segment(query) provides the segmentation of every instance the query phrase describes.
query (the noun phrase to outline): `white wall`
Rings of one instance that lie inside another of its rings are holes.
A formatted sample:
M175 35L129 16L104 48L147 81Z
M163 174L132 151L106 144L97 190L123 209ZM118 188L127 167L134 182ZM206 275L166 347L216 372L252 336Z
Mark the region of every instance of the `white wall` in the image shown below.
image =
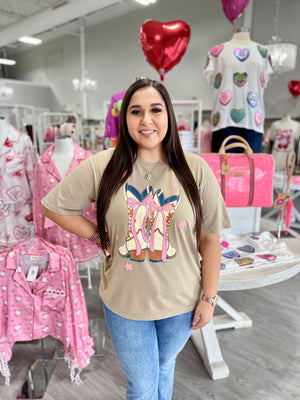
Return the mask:
M58 102L49 86L37 83L25 81L9 79L0 79L0 85L4 85L4 86L13 90L13 94L8 97L0 97L0 107L6 105L28 105L40 108L47 108L52 109L59 108L59 102Z
M139 28L148 19L163 21L184 20L191 27L191 38L186 52L179 64L165 75L165 84L173 99L182 100L195 98L203 100L203 109L211 109L213 89L205 86L203 75L207 52L212 46L230 39L234 29L223 13L220 0L161 0L156 4L90 28L86 30L86 62L90 78L98 80L98 92L89 94L89 118L96 118L101 115L103 100L110 100L111 95L127 88L136 76L147 76L159 80L158 72L147 63L139 42ZM79 37L69 35L20 54L17 58L17 66L9 68L11 78L26 80L41 84L49 85L60 105L71 105L76 113L81 105L81 95L72 89L72 79L80 76L80 54ZM298 54L297 70L283 75L278 79L273 79L265 94L266 117L276 117L292 110L293 106L299 116L300 105L294 102L287 86L288 81L300 78L299 58ZM275 0L254 0L251 36L254 41L265 43L273 36ZM282 38L297 43L300 47L300 38L297 18L300 14L300 0L285 0L280 8L279 33Z

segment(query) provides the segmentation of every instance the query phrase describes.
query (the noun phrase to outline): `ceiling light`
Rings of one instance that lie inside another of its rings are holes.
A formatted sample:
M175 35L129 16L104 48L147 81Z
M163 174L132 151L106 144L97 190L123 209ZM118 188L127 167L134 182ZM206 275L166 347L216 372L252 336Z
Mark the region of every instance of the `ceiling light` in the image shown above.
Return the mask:
M77 92L77 90L84 91L97 91L98 86L96 80L93 80L85 77L82 81L77 78L72 80L73 86L73 87Z
M16 61L11 59L8 59L0 58L0 64L13 65L17 64L16 63Z
M42 43L42 40L40 39L28 36L23 36L18 39L19 42L21 42L34 45L38 45Z
M268 50L269 54L271 58L272 65L274 72L279 74L285 72L291 71L295 69L296 65L297 51L297 46L293 43L283 41L278 35L279 14L279 10L280 0L276 0L275 11L274 30L274 34L269 42L264 45Z
M2 83L0 83L0 98L2 98L11 97L13 93L13 89L9 87L6 87L6 85Z
M157 0L133 0L136 2L145 6L149 6L148 5L156 3Z
M275 73L281 73L290 71L294 70L296 66L297 50L297 45L288 42L284 42L277 36L273 36L271 41L264 45L267 48L270 55L271 59L272 66Z

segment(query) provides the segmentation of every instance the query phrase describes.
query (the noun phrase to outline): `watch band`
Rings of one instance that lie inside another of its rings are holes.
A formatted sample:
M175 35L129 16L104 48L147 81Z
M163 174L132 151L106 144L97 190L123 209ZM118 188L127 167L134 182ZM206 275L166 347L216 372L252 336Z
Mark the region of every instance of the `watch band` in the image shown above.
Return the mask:
M202 300L212 305L213 306L215 306L217 303L218 298L217 295L213 297L211 297L205 296L203 293L201 300Z

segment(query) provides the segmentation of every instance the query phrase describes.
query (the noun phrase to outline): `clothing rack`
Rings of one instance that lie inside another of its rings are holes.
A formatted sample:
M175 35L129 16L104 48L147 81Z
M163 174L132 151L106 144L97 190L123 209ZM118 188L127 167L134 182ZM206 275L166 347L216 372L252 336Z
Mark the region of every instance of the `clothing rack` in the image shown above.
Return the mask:
M26 125L32 125L33 135L32 139L34 146L36 153L37 151L37 144L35 134L37 130L37 120L36 115L38 110L33 106L18 104L0 104L0 116L5 119L19 131L23 133L28 133L26 129Z
M67 122L71 118L75 122L73 122L76 126L76 143L83 147L83 135L82 124L81 119L78 114L73 113L43 112L38 117L38 129L36 133L37 135L36 139L38 143L39 147L39 155L43 154L46 149L51 145L54 144L54 141L50 142L44 142L44 139L48 126L62 125L62 124Z
M191 126L190 132L189 145L184 147L184 149L193 153L200 154L201 150L201 135L202 113L202 104L201 100L174 100L172 102L176 118L180 115L182 115L190 121L190 128ZM197 132L195 137L195 132L196 128L198 128Z

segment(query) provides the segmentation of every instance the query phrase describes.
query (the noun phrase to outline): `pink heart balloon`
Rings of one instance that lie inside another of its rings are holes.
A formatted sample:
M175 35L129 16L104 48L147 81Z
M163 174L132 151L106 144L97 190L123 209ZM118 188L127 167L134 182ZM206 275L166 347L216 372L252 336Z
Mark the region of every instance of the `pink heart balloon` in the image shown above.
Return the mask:
M249 2L249 0L221 0L223 11L228 20L232 23L237 18L243 13Z
M140 28L140 43L147 61L152 66L159 72L161 80L164 80L164 75L177 64L178 64L185 52L190 38L190 26L183 21L179 20L168 22L161 22L153 20L147 20Z

